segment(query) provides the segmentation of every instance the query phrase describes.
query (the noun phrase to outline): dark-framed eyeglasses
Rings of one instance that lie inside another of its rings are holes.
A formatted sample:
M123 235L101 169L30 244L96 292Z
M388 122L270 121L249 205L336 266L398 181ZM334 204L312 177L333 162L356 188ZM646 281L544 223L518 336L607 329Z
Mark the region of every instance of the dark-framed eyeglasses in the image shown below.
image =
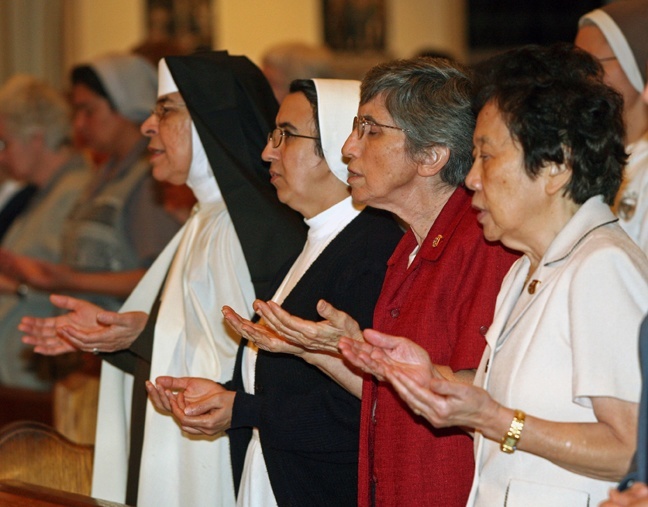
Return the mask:
M284 137L293 137L309 139L316 140L320 140L320 137L316 137L297 134L292 133L281 128L276 128L270 132L267 137L267 142L271 144L274 149L278 148L282 143Z
M368 120L363 117L355 116L353 122L353 128L357 133L359 140L363 137L368 126L370 132L373 127L387 128L397 130L404 132L409 132L409 129L405 129L395 126L387 125L383 124L379 124L373 121Z

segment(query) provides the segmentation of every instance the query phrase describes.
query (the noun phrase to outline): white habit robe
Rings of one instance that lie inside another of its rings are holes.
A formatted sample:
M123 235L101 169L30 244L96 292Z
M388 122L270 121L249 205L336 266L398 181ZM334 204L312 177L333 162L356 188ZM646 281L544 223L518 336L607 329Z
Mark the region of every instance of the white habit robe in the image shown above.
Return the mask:
M225 382L231 378L239 339L225 324L221 311L222 305L229 305L242 315L251 317L254 289L240 243L195 128L192 123L193 160L188 183L199 201L187 223L158 258L124 305L120 311L150 311L168 268L168 273L155 330L150 379L162 375L203 377ZM235 506L228 437L223 433L213 437L197 437L184 433L170 415L158 413L149 401L147 408L138 497L138 507ZM132 377L104 361L102 369L92 496L120 502L125 499L128 458Z

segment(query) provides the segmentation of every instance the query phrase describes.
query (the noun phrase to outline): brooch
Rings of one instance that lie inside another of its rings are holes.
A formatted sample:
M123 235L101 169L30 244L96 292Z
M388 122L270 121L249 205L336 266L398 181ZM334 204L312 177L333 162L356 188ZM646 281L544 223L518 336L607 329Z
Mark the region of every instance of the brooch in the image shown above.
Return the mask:
M536 291L537 286L541 283L541 281L536 279L530 282L527 289L529 294L533 295Z

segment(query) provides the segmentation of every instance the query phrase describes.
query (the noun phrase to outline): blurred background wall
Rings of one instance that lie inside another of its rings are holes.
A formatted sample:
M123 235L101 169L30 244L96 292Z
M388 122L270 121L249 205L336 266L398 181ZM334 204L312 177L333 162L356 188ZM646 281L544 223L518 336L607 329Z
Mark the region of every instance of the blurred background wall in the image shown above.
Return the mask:
M0 5L0 83L15 72L26 72L38 75L59 86L64 84L67 70L71 66L109 51L130 50L147 37L146 0L1 0ZM313 44L323 43L323 15L322 0L274 0L267 2L256 0L212 0L213 47L217 49L227 49L234 54L245 54L258 63L266 47L285 41L297 41ZM460 59L465 56L467 44L465 0L394 0L386 2L386 49L392 56L403 57L410 56L421 47L432 46L447 50Z
M209 5L213 49L226 49L235 54L245 54L258 63L267 48L278 43L290 41L311 44L324 44L324 5L347 4L356 6L379 5L384 14L384 54L391 57L409 57L426 47L442 51L465 63L492 52L490 45L493 41L540 42L570 39L575 34L577 17L607 0L435 0L89 0L0 0L0 83L15 72L28 72L44 78L56 86L63 87L69 67L106 52L130 50L143 42L149 35L147 11L151 1L166 5L206 1Z

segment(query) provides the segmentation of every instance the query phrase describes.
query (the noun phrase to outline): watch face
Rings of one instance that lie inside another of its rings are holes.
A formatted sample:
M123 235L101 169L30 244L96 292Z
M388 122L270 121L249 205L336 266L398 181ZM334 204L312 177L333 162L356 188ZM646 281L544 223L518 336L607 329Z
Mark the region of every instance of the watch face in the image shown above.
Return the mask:
M22 283L17 286L16 290L16 294L18 297L23 298L29 293L29 288L26 284Z
M500 446L500 450L505 453L509 453L509 454L514 452L516 448L517 440L514 436L510 435L507 435L502 441Z

